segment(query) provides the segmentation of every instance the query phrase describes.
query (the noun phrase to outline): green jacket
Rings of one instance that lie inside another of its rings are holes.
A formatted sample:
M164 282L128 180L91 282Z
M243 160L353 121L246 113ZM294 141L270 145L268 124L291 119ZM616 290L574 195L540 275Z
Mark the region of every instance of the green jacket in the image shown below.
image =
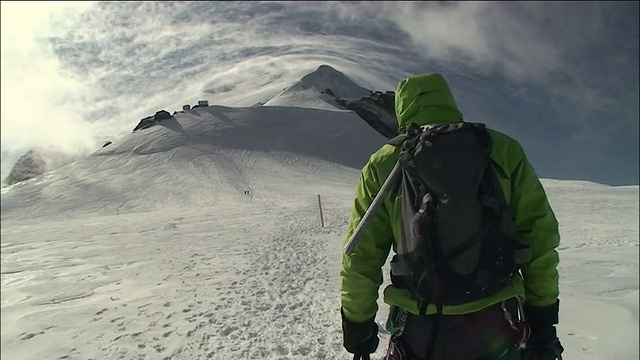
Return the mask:
M557 265L559 260L556 250L560 239L557 220L549 204L544 190L534 170L518 142L503 134L489 129L493 142L491 156L502 189L514 212L515 222L520 242L532 248L532 261L521 269L521 273L506 287L489 297L459 306L444 306L443 314L461 314L473 312L506 299L516 296L522 297L527 305L540 307L555 304L559 294ZM368 225L355 249L349 256L343 255L341 271L341 303L345 316L353 322L364 322L374 317L378 309L377 302L379 288L383 282L382 268L400 236L401 196L399 192L394 197L385 199ZM396 88L395 108L400 130L413 121L419 125L462 121L463 117L444 78L438 74L426 74L403 79ZM399 150L391 145L384 145L372 155L363 168L356 188L351 215L345 237L346 243L399 158ZM418 313L419 300L407 290L388 285L384 291L384 301L389 305L398 307L414 314ZM430 305L426 313L435 313L435 306Z

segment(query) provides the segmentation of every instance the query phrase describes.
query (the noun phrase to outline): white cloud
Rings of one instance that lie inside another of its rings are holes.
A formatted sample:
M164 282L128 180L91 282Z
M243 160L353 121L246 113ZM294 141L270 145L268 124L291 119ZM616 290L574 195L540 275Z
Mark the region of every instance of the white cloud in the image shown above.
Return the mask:
M63 3L47 2L1 2L1 63L2 77L1 104L2 177L7 176L10 168L20 155L33 146L54 147L67 152L83 151L92 146L92 134L87 123L83 122L75 110L77 98L89 90L80 83L71 79L60 72L60 65L47 47L38 40L41 36L54 33L55 29L63 30L66 21L72 21L75 15L89 8L91 4L67 2ZM51 26L54 20L58 26Z
M547 77L560 67L566 65L565 56L573 51L582 50L586 42L591 42L601 29L601 15L597 12L598 4L585 9L583 4L568 5L564 4L539 3L458 2L446 4L400 2L386 5L384 15L392 18L399 27L408 33L416 45L425 50L428 57L437 59L456 67L462 64L489 72L496 72L507 76L516 81L531 81L543 76ZM588 18L577 20L564 17L581 7L586 11L577 11ZM587 39L574 39L577 34L591 38Z

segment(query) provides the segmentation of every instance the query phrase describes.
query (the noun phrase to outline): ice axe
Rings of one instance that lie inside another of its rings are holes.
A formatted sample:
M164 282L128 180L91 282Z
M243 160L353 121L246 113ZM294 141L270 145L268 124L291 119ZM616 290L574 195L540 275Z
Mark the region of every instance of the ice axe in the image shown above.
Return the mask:
M369 207L360 221L344 248L344 252L348 256L353 252L363 233L365 228L387 195L396 184L400 178L402 173L402 169L398 160Z

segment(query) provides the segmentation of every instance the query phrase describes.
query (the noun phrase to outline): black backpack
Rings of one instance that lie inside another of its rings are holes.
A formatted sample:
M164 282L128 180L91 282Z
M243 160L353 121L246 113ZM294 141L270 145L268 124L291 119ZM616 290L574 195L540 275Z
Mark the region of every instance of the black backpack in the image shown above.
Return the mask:
M396 254L391 261L391 280L395 286L411 290L420 300L420 315L425 315L428 303L433 303L441 315L443 305L459 305L486 297L505 287L516 275L521 265L528 262L531 256L530 248L518 244L513 217L499 184L490 158L492 139L483 123L456 122L422 127L411 124L405 133L390 140L390 144L400 147L401 182L397 185L402 188L402 213L401 236L397 244Z

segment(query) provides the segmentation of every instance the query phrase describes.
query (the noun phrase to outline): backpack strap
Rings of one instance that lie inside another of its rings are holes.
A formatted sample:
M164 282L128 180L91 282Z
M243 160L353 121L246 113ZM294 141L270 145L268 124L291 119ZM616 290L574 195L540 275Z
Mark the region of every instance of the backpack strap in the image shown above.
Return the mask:
M443 306L440 304L436 304L436 313L434 316L432 324L431 334L430 334L427 347L425 351L425 360L431 360L434 358L436 346L437 338L439 337L441 328L441 324L443 316Z
M505 201L483 193L480 198L481 204L493 210L498 215L504 217L500 221L502 227L505 227L504 223L512 220L508 218L504 218L510 216L509 208ZM530 262L532 258L532 248L519 242L514 252L514 261L516 265L521 266ZM495 173L491 173L491 179L493 182L492 186L498 187L499 194L502 194L496 179L495 177ZM508 233L507 229L503 229L504 233ZM491 168L487 170L493 172ZM489 166L492 167L491 163Z
M406 140L415 139L418 135L422 131L420 127L412 122L406 130L406 132L398 135L392 138L385 143L401 149L401 157L400 162L402 159L402 153L405 149ZM389 196L392 198L396 197L401 185L404 181L404 177L403 175L400 182L399 180L391 190ZM404 175L404 169L402 174Z
M409 136L406 134L401 134L392 138L385 143L391 145L392 145L396 147L400 147Z

